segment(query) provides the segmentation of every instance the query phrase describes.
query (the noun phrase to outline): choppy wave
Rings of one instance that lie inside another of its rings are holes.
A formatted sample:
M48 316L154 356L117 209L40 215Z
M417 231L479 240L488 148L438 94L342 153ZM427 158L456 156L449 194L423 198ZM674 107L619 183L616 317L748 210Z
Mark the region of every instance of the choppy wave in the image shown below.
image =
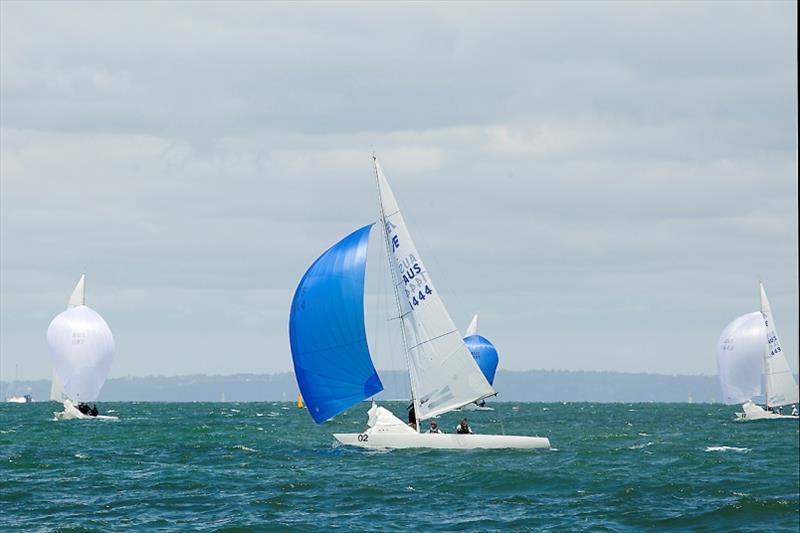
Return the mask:
M103 425L68 420L52 425L47 403L0 407L0 493L3 532L53 529L114 531L123 529L170 531L202 530L361 531L395 531L413 528L422 531L596 531L687 530L796 531L800 512L797 427L784 424L742 425L730 423L736 408L704 404L514 404L493 402L494 412L470 412L470 424L475 432L548 436L554 451L488 450L463 451L423 450L369 451L336 445L331 433L364 428L368 404L354 406L347 415L318 426L291 402L271 403L212 404L116 403L99 406L117 411L120 423ZM440 417L440 427L454 428L460 412ZM389 403L384 404L402 417L407 403Z
M707 446L705 449L706 452L723 452L730 451L743 453L747 453L751 451L751 449L746 447L726 446Z

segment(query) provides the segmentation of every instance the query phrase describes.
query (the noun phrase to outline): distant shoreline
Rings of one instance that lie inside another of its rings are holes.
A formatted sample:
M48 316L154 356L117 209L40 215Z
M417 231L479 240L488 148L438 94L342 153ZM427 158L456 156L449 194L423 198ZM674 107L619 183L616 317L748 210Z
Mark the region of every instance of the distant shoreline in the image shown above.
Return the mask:
M594 371L531 370L525 371L499 370L494 385L499 394L495 401L538 402L589 402L612 403L618 402L713 403L719 401L719 384L716 376L700 375L672 375ZM123 377L108 379L98 401L165 401L180 402L203 401L294 401L299 392L292 372L273 374L256 374ZM10 394L31 394L36 402L48 399L50 392L50 379L19 380L10 391L11 382L0 382L0 395L3 399ZM406 371L393 370L380 372L385 391L378 398L397 398L410 397Z

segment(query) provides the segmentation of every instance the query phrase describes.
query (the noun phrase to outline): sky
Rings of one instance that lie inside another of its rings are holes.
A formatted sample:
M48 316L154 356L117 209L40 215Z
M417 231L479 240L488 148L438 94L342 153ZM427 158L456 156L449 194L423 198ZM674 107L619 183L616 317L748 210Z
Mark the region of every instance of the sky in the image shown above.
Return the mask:
M503 368L716 374L715 344L724 326L735 317L758 309L758 280L764 281L782 343L796 373L798 348L797 8L794 2L484 3L18 2L0 1L0 378L46 378L52 373L44 335L51 319L63 310L81 272L87 274L87 303L111 325L117 348L111 376L268 373L291 370L287 323L292 293L309 264L332 243L378 216L371 152L378 154L423 259L457 326L465 329L473 313L480 312L480 333L496 343Z

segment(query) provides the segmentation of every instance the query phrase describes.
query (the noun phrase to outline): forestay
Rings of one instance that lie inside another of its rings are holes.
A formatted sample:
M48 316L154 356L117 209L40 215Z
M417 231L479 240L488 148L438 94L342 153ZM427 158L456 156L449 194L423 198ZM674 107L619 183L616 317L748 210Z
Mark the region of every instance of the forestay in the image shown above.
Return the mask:
M798 386L780 343L775 325L771 308L764 289L763 283L760 283L760 302L766 334L766 346L764 356L764 380L767 406L775 407L799 402Z
M309 412L316 423L321 423L361 401L383 390L383 386L376 372L369 353L364 322L364 282L369 234L373 223L354 232L337 243L320 256L306 272L297 288L292 302L289 325L290 343L297 382Z
M760 312L754 312L739 317L727 325L719 338L717 345L717 359L719 378L723 396L723 401L727 404L733 404L742 403L761 394L761 380L766 333L763 316Z
M416 416L418 420L428 419L496 393L478 368L447 311L413 242L393 194L377 160L375 160L386 242L396 268L393 274L393 280L396 285L408 354L412 388L415 395Z

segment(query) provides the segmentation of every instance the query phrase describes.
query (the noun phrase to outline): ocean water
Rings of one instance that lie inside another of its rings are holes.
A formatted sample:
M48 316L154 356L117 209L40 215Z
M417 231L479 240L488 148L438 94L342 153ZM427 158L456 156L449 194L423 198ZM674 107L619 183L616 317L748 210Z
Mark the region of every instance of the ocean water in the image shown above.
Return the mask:
M735 407L695 404L587 404L493 403L495 411L466 413L475 432L549 436L552 451L446 451L424 450L368 451L333 445L332 431L358 431L366 426L366 402L328 423L317 427L306 412L289 403L103 403L100 411L114 411L120 421L52 421L56 404L0 405L0 531L111 531L134 530L161 531L543 531L631 531L644 530L797 531L800 526L799 426L796 421L734 423ZM440 426L451 431L460 414L443 416ZM405 405L391 402L382 404L401 414Z

